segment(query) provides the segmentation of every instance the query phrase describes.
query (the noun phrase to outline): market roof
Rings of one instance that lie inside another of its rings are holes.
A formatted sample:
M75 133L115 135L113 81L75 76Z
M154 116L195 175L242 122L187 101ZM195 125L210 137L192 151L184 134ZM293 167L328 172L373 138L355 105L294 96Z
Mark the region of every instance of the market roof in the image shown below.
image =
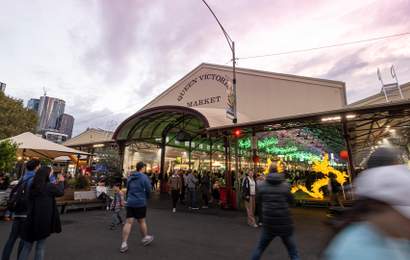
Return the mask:
M4 140L10 140L18 145L18 156L37 157L42 158L53 159L62 156L91 155L88 153L84 152L67 147L44 139L29 132L24 133Z
M353 154L355 158L355 162L358 166L374 147L381 144L385 138L392 138L392 132L400 134L402 142L406 142L410 135L410 100L402 100L400 101L373 105L354 107L349 106L341 109L330 111L300 115L285 117L275 118L244 123L234 125L230 124L220 127L207 128L207 130L212 136L225 135L229 135L233 129L240 129L243 134L250 134L254 132L264 132L291 129L307 127L340 126L342 119L346 119Z
M97 144L114 142L116 141L112 139L113 133L112 131L108 131L101 129L92 128L88 128L87 130L72 138L63 143L63 145L71 147L75 147L82 146Z
M131 116L120 124L114 133L113 138L117 141L151 141L162 137L169 134L176 134L181 131L191 136L197 136L210 126L208 119L201 113L197 110L191 108L179 106L160 106L140 111Z

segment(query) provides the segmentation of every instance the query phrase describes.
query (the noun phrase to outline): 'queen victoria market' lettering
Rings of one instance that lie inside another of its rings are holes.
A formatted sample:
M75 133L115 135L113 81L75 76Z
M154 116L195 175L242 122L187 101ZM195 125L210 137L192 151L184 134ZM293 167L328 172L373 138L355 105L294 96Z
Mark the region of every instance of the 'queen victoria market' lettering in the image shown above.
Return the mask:
M221 100L221 96L217 96L213 97L210 97L194 101L187 102L187 106L190 107L194 107L209 104L215 103L219 103Z
M218 82L224 86L225 88L229 88L228 87L229 78L227 76L223 76L218 74L209 73L211 74L203 74L198 77L193 79L186 84L179 93L177 97L177 101L180 102L184 97L186 93L187 95L188 90L195 85L198 81L209 80L214 80Z

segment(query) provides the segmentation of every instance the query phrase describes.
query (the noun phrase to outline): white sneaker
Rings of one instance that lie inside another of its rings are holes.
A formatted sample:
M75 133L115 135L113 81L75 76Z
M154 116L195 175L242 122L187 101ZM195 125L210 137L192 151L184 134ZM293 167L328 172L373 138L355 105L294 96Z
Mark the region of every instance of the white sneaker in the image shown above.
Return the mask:
M120 252L123 253L124 253L128 251L128 246L126 242L122 242L120 249Z
M173 208L172 212L175 213L176 212L176 208Z
M141 242L142 242L143 246L146 246L150 244L154 239L154 237L150 235L147 235L147 236L143 238Z

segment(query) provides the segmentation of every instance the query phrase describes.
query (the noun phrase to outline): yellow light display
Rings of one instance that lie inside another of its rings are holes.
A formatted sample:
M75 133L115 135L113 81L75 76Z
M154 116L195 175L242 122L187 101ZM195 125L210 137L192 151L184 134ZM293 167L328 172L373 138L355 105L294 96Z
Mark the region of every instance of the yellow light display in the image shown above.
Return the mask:
M299 190L300 190L306 193L310 196L317 199L324 199L323 192L319 190L328 184L329 178L329 173L336 175L336 180L341 186L345 183L348 176L345 172L342 172L335 169L329 164L329 159L327 153L321 161L315 161L312 168L314 172L322 173L326 176L316 181L312 184L312 188L309 192L305 185L296 185L291 188L291 192L294 193Z

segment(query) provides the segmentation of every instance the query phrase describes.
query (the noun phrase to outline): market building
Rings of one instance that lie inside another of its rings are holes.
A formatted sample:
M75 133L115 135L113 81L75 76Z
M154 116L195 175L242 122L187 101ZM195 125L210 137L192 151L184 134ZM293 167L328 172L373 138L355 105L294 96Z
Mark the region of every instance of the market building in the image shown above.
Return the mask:
M225 165L220 158L224 157L224 150L223 138L219 138L212 144L207 138L206 129L232 124L232 120L227 117L226 111L229 106L229 92L231 88L231 67L209 64L201 64L121 124L114 133L114 138L124 150L124 169L131 170L137 161L143 158L140 153L145 149L131 149L125 148L139 143L154 144L156 151L148 161L153 161L155 157L160 169L162 159L165 169L175 168L175 161L186 161L182 165L187 168L198 168L200 164L210 171L209 153L213 145L214 161L222 169L226 170ZM244 123L268 118L319 112L342 108L346 106L345 84L342 82L238 68L237 73L237 97L238 123Z
M239 172L251 169L259 171L265 170L270 159L279 159L286 163L287 177L292 184L292 191L296 193L301 192L311 198L322 200L326 196L322 188L326 185L330 174L335 174L342 185L349 183L373 149L384 143L394 143L408 149L410 116L409 83L402 85L399 94L391 92L387 101L384 92L349 105L346 101L346 91L344 82L238 68L237 73L237 100L238 122L234 125L226 112L232 103L230 96L232 89L232 67L209 64L201 64L177 82L119 125L115 132L104 136L103 140L87 140L98 135L91 130L80 138L75 137L68 141L66 145L89 152L94 154L98 146L112 145L118 149L125 173L132 171L136 163L141 160L147 163L149 171L166 174L175 169L189 169L222 173L224 177L224 184L229 190L238 184Z

